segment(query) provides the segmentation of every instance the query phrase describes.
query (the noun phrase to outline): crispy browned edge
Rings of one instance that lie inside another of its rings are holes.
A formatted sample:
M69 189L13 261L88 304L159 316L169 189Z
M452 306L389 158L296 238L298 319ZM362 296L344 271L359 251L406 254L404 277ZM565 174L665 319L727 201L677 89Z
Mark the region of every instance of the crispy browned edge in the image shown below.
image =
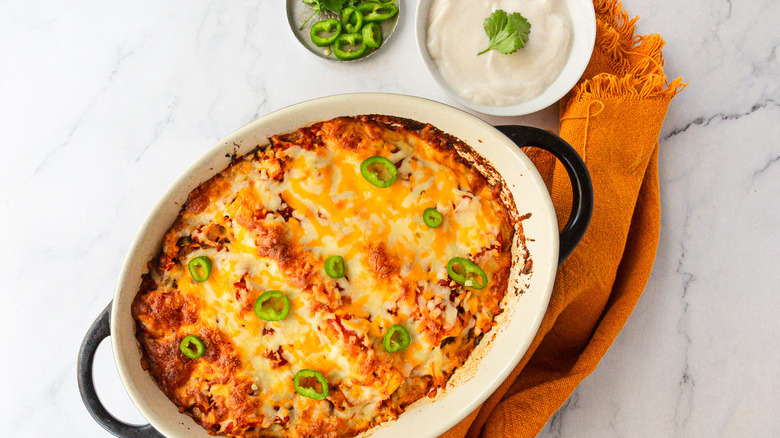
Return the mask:
M523 264L522 274L529 274L532 270L532 261L525 245L525 237L523 233L522 221L528 218L530 214L519 216L514 199L511 193L499 172L493 168L489 161L482 156L466 143L458 138L441 130L430 124L402 117L377 114L367 114L363 115L338 117L330 120L341 118L348 119L356 119L362 122L374 122L390 130L400 133L407 131L416 135L437 149L445 152L454 153L457 160L485 177L491 189L497 197L505 211L509 214L510 223L514 230L515 237L523 244L519 246L523 254L513 254L512 266L522 260ZM212 177L200 183L190 194L247 155L265 147L259 145L243 155L231 154L231 162ZM136 343L141 353L141 361L142 366L146 371L149 358L146 351L138 340L138 320L133 326ZM141 284L136 294L147 292L150 287L149 271L143 275ZM293 132L277 135L281 137L295 133L302 129L317 127L327 121L321 121L304 126ZM158 250L158 254L146 264L151 272L153 262L158 261L162 250ZM154 382L170 400L170 395L157 379L152 378ZM188 199L182 207L179 214L186 209L190 199L188 193ZM515 287L515 293L522 293L521 288ZM507 283L507 289L513 288L511 284ZM183 412L188 415L192 416L188 410ZM477 339L475 345L480 343Z

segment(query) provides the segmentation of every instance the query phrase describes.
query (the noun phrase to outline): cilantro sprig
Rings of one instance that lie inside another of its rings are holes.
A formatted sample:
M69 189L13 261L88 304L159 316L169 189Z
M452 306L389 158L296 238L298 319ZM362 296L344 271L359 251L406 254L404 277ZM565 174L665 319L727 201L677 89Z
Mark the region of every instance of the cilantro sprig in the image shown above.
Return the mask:
M352 1L346 0L301 0L313 9L313 14L307 18L301 26L299 30L302 30L311 18L320 13L327 11L335 12L340 14L346 3L353 3Z
M486 49L477 54L480 55L494 49L499 51L504 54L510 54L524 47L528 39L531 29L531 25L520 13L516 12L508 15L504 10L498 9L491 14L484 22L484 28L489 38L489 43Z

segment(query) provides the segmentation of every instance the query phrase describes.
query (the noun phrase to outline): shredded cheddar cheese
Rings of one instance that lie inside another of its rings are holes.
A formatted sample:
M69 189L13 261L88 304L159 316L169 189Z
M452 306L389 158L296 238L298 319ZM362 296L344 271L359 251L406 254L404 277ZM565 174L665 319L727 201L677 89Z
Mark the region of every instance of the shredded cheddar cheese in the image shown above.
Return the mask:
M160 255L153 261L132 306L145 367L172 401L211 433L232 436L351 436L399 415L408 404L442 387L492 325L506 291L511 261L510 247L515 230L497 182L491 183L452 147L457 140L428 125L381 115L336 119L270 138L270 144L234 161L228 168L196 188L165 238ZM487 274L488 287L479 290L455 283L447 276L447 262L454 257L468 258ZM387 188L375 187L361 175L360 162L377 154L390 160L398 170L397 180ZM283 292L289 300L289 314L280 321L265 321L255 314L254 303L262 293L273 290ZM318 401L297 394L292 381L297 372L304 369L317 370L328 382L328 397ZM394 324L403 325L410 333L411 345L402 352L388 353L382 346L383 335ZM187 272L188 261L203 255L214 263L208 280L197 282ZM191 334L202 339L206 351L194 360L178 352L180 340ZM345 258L345 277L330 279L323 267L326 259L336 254ZM426 208L436 208L445 219L440 227L428 228L421 215Z

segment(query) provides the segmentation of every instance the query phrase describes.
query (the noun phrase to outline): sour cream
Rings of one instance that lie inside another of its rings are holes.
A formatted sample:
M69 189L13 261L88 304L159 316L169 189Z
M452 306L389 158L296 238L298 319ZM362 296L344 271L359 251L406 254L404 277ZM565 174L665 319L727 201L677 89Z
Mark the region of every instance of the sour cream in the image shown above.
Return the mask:
M569 56L572 37L572 27L566 6L559 0L432 0L427 33L427 47L429 54L446 82L464 98L481 105L506 106L522 103L540 95L559 75ZM498 8L508 13L519 12L532 25L526 46L511 54L503 54L495 49L480 55L476 54L488 47L489 39L483 26L485 20Z

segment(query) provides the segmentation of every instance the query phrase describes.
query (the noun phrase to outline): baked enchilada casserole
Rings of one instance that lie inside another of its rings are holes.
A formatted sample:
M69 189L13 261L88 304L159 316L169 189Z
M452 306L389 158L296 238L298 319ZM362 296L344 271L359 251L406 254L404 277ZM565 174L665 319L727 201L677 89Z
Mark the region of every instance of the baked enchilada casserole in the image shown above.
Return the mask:
M163 242L160 254L150 263L132 307L143 365L166 395L211 434L248 437L270 436L329 437L352 436L399 415L407 405L424 396L434 397L494 324L508 287L513 241L522 232L511 200L501 195L501 180L467 145L431 126L406 119L371 115L333 119L269 138L271 144L234 159L226 169L194 189Z

